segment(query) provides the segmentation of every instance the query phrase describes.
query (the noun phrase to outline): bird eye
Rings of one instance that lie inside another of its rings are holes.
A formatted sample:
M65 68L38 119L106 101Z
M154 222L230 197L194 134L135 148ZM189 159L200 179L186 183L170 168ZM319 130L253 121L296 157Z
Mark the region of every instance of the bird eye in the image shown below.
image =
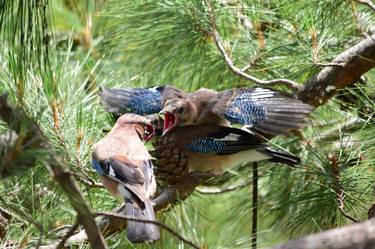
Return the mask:
M181 113L180 114L184 112L184 107L181 107L177 109L177 113Z

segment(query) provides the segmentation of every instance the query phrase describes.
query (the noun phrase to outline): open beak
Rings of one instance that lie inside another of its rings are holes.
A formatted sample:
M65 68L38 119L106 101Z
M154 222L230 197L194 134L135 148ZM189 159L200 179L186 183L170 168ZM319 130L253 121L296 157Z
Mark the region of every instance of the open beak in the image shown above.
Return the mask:
M174 128L177 122L177 119L175 115L171 113L165 112L164 113L164 123L163 132L162 136L163 136L169 132L170 130Z
M145 128L144 137L145 138L143 138L145 142L147 142L152 139L152 138L155 134L155 130L153 126L151 124L147 124Z

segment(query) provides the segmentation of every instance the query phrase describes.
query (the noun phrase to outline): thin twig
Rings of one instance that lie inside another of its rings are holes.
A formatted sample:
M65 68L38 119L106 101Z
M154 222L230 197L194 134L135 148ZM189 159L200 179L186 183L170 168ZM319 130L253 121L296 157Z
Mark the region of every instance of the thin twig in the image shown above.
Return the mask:
M209 15L211 27L211 34L214 39L216 45L221 54L230 70L234 72L237 75L243 78L254 82L260 85L274 86L275 85L283 85L291 89L295 90L299 90L300 88L299 84L291 80L285 79L263 80L257 78L242 71L240 68L236 67L228 54L220 38L220 36L217 30L215 17L212 5L210 0L205 0L207 7Z
M343 63L332 63L334 62L328 63L322 63L314 62L314 65L324 67L342 67L343 69L344 65Z
M366 5L371 8L371 9L375 11L375 4L370 0L358 0L356 1L362 4Z
M128 221L133 221L147 223L153 224L160 227L164 229L180 240L187 244L196 249L200 249L202 248L196 245L192 242L186 239L171 228L164 224L157 221L147 220L143 219L139 219L132 217L130 217L116 213L104 212L98 212L93 215L98 216L105 216L109 217L116 218L124 219Z
M210 187L199 187L195 190L199 193L204 194L213 194L211 195L221 194L238 190L250 185L252 182L253 181L249 181L242 183L235 186L230 186L226 188L223 189Z
M258 201L258 166L257 162L253 162L253 166L252 187L253 187L252 192L252 237L252 249L256 249L257 247L257 219L258 207L257 209Z
M343 190L341 190L341 192L337 197L337 199L339 203L338 208L341 214L348 219L356 223L359 223L360 221L351 216L344 211L344 202L345 194Z
M340 179L341 179L340 172L340 168L339 161L337 157L337 156L330 154L328 157L329 160L331 165L333 177L334 177L334 190L336 194L337 205L340 213L345 217L354 222L358 223L359 221L356 219L352 217L344 211L344 206L345 193L341 186Z
M69 230L62 239L56 247L56 249L62 249L69 238L74 235L75 232L79 226L79 224L77 220L75 223Z
M262 54L261 49L258 49L258 50L255 55L255 57L247 64L249 65L247 65L240 70L243 72L245 72L255 65L256 65L256 64L260 59Z
M100 183L95 181L92 179L86 176L84 177L81 175L75 172L70 172L73 177L74 175L74 178L86 186L94 188L104 188L103 184Z

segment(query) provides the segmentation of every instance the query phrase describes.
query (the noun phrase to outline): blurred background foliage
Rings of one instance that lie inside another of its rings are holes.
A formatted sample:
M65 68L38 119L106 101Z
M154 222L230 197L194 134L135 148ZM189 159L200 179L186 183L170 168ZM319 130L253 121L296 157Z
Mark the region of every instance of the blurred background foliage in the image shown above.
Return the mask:
M22 1L0 0L0 29L1 39L0 66L0 92L7 92L12 103L21 108L38 123L68 167L79 176L99 180L90 166L91 145L105 134L112 123L100 105L97 95L99 85L141 87L162 84L171 84L189 91L204 87L220 90L233 87L254 86L251 82L243 80L229 71L210 34L209 19L204 1L102 0L39 0ZM300 156L303 162L296 169L267 163L260 163L259 216L259 246L264 247L305 234L367 219L367 212L374 201L373 193L375 154L374 97L375 73L369 72L354 86L341 91L336 97L314 112L304 130L291 136L274 138L270 143L288 150ZM297 1L277 0L220 0L213 3L219 31L227 51L240 69L249 65L247 72L262 79L287 78L302 83L318 71L336 55L372 33L375 14L371 9L353 0L301 0ZM249 248L251 241L251 185L245 184L251 180L251 167L241 167L227 172L217 186L201 187L186 200L166 212L159 214L159 220L173 227L181 234L205 248ZM41 235L44 243L55 241L57 234L53 229L74 223L74 212L60 189L51 178L43 165L30 162L36 165L17 165L24 170L0 182L0 211L5 220L0 226L1 245L11 244L19 248L34 248ZM107 239L111 248L189 248L166 233L162 233L162 240L151 245L130 245L123 231ZM93 208L105 211L113 209L119 205L105 190L88 186L79 181L81 190ZM206 194L208 190L243 184L242 188L220 194ZM24 150L21 156L33 158L35 151ZM4 134L10 129L0 122L0 134ZM2 145L0 153L12 149ZM41 157L48 152L39 151ZM86 244L76 248L87 248Z

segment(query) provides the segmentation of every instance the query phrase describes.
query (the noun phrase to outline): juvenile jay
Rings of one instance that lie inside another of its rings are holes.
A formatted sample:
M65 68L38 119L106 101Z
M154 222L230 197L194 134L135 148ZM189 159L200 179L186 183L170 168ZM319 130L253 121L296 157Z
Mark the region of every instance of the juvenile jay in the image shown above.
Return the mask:
M131 112L139 114L150 114L160 112L164 113L164 133L167 133L178 126L183 126L204 124L208 124L228 126L231 124L238 124L243 126L258 134L269 137L287 133L291 130L300 128L303 124L307 115L313 110L313 107L295 98L290 94L262 88L240 88L225 90L221 92L202 88L192 93L185 93L171 86L160 86L151 88L136 88L114 89L102 88L100 95L103 103L108 111L115 113L120 113Z
M102 183L111 194L125 201L125 214L132 217L154 221L156 220L152 203L150 199L156 193L156 184L153 172L153 167L150 156L142 141L149 139L149 135L152 134L152 126L146 118L133 114L125 114L119 118L110 132L103 138L94 145L92 157L92 164L95 170L99 173ZM153 224L140 222L128 221L127 228L127 237L132 242L138 242L158 240L160 236L159 228Z
M313 107L297 99L293 98L290 94L262 88L240 88L226 90L218 93L211 90L203 89L199 90L195 93L191 94L186 98L173 98L165 102L162 112L164 115L164 134L178 126L197 125L201 124L220 125L228 126L231 124L238 124L260 135L267 137L271 137L286 133L291 130L301 128L304 122L305 117L313 110Z

